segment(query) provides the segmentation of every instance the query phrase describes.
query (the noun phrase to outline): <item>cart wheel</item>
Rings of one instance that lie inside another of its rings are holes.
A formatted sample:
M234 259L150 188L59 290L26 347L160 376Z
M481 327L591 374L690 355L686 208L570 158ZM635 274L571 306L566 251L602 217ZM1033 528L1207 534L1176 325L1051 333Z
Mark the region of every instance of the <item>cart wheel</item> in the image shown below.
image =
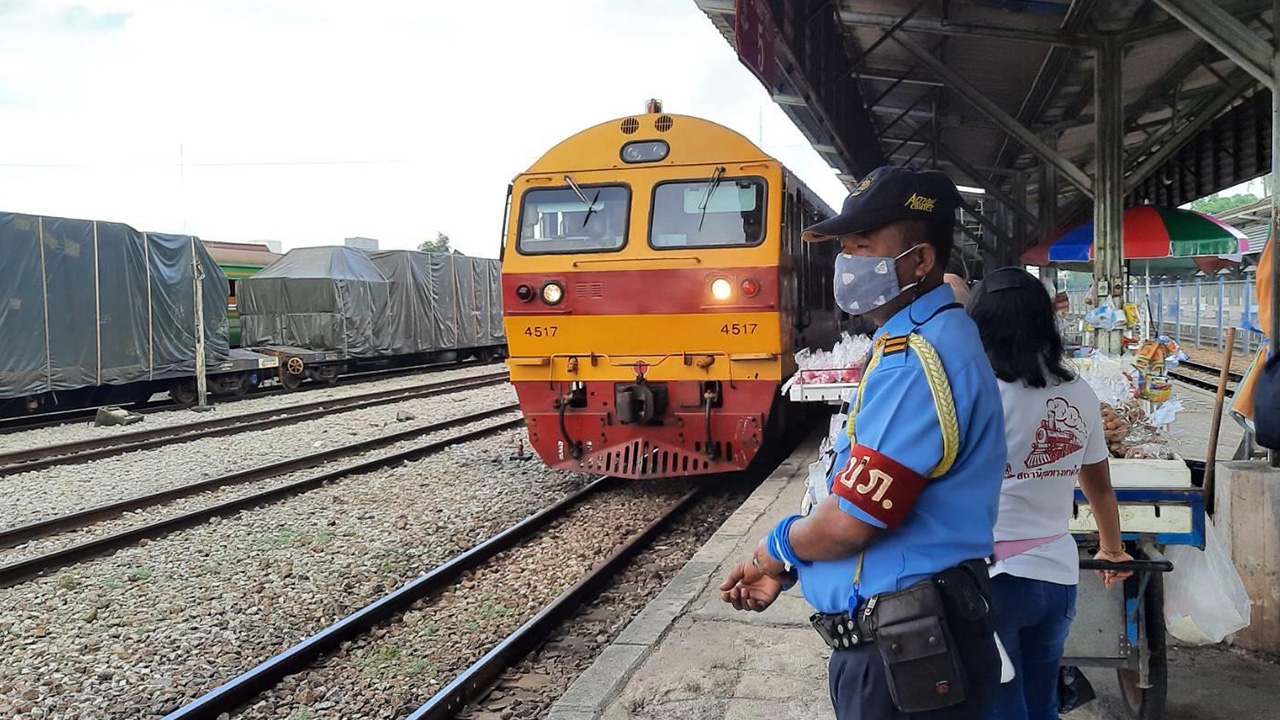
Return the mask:
M1117 670L1121 693L1131 713L1139 720L1164 720L1166 711L1168 670L1167 640L1163 606L1163 573L1152 573L1145 595L1143 608L1149 656L1149 678L1151 687L1145 689L1138 687L1139 677L1138 671L1127 669Z
M281 364L278 375L282 386L287 390L295 390L301 385L303 378L300 367L298 373L291 372L290 366L294 360L298 360L298 365L302 362L296 358L291 358L288 363Z
M169 393L172 399L179 404L185 406L194 405L198 398L198 391L195 380L190 378L177 379L172 382L169 389Z

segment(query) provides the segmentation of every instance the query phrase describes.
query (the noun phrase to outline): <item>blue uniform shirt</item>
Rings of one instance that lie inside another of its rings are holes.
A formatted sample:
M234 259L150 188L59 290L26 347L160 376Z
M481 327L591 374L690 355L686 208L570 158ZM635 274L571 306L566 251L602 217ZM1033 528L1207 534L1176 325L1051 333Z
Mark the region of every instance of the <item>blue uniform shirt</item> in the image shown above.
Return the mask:
M899 528L885 532L866 550L859 588L854 587L858 556L836 561L806 562L797 567L804 596L818 612L833 613L855 610L861 600L880 593L901 589L963 561L990 556L1006 454L1002 405L996 379L983 349L976 326L962 308L943 311L924 322L934 311L955 300L950 286L943 285L928 292L894 315L875 335L903 336L916 331L934 346L943 363L955 403L960 430L960 448L954 464L944 475L929 480ZM864 378L863 400L856 421L857 442L886 455L926 478L942 460L943 442L933 398L920 361L913 350L884 356L879 365ZM834 476L850 459L850 443L847 433L841 432L835 443L837 458L827 481L830 490ZM841 510L878 527L886 526L838 495Z

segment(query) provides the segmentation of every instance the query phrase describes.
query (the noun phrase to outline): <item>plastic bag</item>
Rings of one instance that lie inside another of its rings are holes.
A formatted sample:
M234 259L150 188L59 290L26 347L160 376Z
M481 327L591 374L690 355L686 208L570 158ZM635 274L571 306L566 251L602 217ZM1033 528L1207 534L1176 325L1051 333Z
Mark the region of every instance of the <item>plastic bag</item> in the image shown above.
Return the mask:
M847 414L837 413L832 416L829 426L829 432L820 445L817 459L809 465L806 483L806 491L801 506L801 514L807 516L812 508L816 506L830 494L827 482L836 457L834 443L837 433L844 431Z
M1227 635L1249 626L1250 617L1250 600L1241 580L1228 555L1213 521L1206 517L1206 548L1203 552L1191 546L1172 546L1164 554L1174 565L1174 571L1166 576L1164 592L1164 610L1169 633L1181 641L1199 645L1220 643Z
M868 337L861 335L851 335L846 332L831 350L805 348L794 354L798 370L796 382L801 384L832 383L846 383L859 382L862 376L863 364L871 348L871 342Z
M1172 424L1175 420L1178 412L1183 411L1183 402L1181 398L1175 397L1157 407L1149 416L1148 420L1152 425L1159 426L1166 426Z

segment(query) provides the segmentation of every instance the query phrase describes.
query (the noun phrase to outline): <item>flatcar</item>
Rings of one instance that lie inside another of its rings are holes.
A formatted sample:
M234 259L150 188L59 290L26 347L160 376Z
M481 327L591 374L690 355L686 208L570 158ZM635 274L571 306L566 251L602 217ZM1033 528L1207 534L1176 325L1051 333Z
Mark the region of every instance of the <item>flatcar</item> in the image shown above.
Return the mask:
M708 474L746 469L770 436L786 425L788 414L799 411L780 397L780 384L795 371L794 352L803 347L832 346L843 321L832 297L834 243L803 244L800 230L833 212L785 166L738 133L706 119L664 113L659 102L649 101L644 114L612 120L581 131L550 149L510 185L502 261L502 291L511 378L526 420L531 446L552 467L637 479Z

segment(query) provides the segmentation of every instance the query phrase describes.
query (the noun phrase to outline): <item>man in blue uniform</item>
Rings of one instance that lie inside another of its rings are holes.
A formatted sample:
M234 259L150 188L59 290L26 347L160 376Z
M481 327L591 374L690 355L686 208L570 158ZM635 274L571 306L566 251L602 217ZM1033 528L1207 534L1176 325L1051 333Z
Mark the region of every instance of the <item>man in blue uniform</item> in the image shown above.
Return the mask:
M1000 677L1001 664L988 611L986 558L991 554L1006 448L999 391L976 328L942 279L952 245L951 226L959 198L955 185L942 173L883 166L869 174L846 199L841 214L805 230L806 241L838 240L843 246L835 265L835 297L843 311L869 319L878 329L862 383L853 397L845 430L837 439L826 495L807 515L786 517L720 586L724 600L739 609L763 611L796 579L815 612L811 623L833 651L830 663L830 692L838 720L985 720Z

